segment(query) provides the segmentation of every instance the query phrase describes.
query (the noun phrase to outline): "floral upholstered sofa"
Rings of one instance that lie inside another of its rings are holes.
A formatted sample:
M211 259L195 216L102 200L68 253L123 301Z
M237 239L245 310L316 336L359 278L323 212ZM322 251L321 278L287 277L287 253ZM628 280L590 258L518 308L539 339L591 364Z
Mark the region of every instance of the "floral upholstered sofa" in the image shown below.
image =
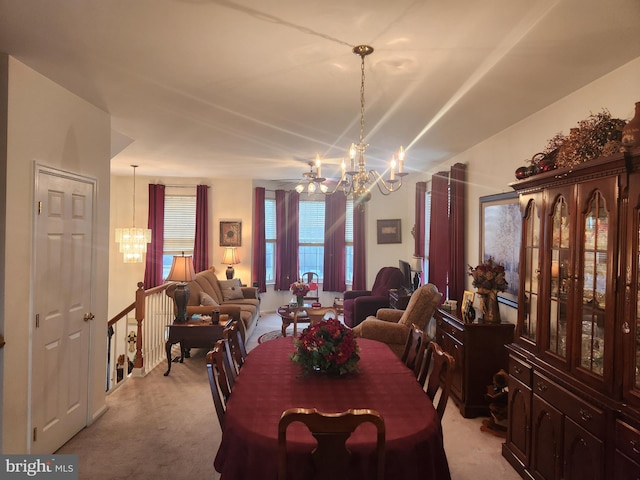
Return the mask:
M233 320L239 320L240 330L245 340L250 336L257 324L260 314L260 303L257 288L241 286L238 279L220 281L215 274L215 267L206 270L198 273L195 279L187 283L190 294L187 306L187 314L190 316L194 314L210 315L214 310L228 314ZM172 298L177 285L173 284L166 289L167 295Z

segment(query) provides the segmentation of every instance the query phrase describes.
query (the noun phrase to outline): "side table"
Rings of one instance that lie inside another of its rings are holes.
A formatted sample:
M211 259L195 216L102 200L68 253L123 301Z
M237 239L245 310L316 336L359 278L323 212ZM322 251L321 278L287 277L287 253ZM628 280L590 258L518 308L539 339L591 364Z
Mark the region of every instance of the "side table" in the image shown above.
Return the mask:
M389 292L389 303L390 307L395 309L402 310L406 310L408 304L411 297L411 292L407 292L403 290L391 289Z
M222 339L224 328L230 323L230 319L214 324L203 321L191 321L184 323L175 323L168 325L168 338L165 346L168 365L168 369L163 376L168 376L172 367L171 350L173 344L180 343L181 356L179 362L183 363L185 352L192 348L212 348L218 340Z

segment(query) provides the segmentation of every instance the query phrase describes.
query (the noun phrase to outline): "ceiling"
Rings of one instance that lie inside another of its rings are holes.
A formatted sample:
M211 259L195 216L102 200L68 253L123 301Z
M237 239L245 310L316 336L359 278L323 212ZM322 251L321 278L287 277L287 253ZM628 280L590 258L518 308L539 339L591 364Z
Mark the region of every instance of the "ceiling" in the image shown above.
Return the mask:
M217 178L297 179L317 153L324 161L323 176L338 176L340 162L351 142L359 140L360 58L352 53L353 45L370 44L376 51L365 59L365 135L368 165L382 168L401 144L407 149L406 169L411 172L429 169L622 65L640 56L640 0L446 0L43 0L0 0L0 49L112 115L112 174L129 175L132 163L139 165L138 175Z

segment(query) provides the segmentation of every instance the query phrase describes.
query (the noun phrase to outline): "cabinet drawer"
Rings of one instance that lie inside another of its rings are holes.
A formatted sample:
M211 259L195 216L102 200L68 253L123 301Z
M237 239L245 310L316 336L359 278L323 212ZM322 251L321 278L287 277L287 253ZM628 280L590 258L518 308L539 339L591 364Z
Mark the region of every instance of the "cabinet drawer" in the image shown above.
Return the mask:
M527 386L531 388L532 370L530 365L510 355L509 360L509 374Z
M636 462L640 463L640 431L626 423L620 420L616 420L615 432L616 440L616 448L628 457Z
M597 437L603 438L605 431L605 415L602 410L574 395L554 382L544 377L537 373L534 373L533 382L533 392L538 395L557 408L579 425Z
M437 328L441 330L444 333L448 334L459 342L463 342L463 331L455 326L451 324L443 319L439 318L437 321Z

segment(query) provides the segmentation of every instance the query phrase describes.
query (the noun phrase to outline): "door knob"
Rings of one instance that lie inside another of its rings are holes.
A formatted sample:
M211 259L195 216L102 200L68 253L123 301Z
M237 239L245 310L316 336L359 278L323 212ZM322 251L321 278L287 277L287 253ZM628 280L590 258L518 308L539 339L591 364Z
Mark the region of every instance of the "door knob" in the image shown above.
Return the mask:
M90 312L84 314L83 319L85 322L91 320L92 320L96 317Z

